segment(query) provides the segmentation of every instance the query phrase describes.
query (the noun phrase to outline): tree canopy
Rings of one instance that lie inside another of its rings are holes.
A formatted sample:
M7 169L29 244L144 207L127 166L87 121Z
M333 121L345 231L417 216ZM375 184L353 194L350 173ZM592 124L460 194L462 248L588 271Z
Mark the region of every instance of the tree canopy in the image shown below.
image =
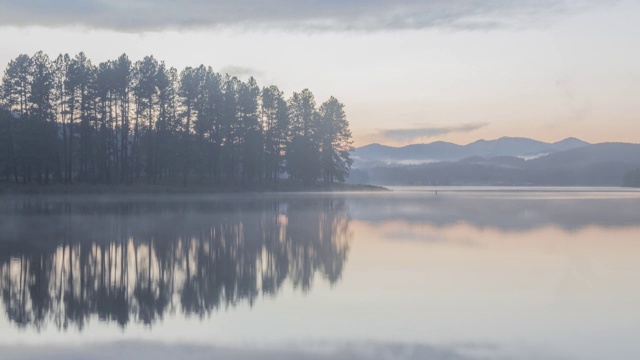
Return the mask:
M351 167L352 140L343 105L334 97L317 106L313 93L307 89L294 93L288 100L276 85L260 88L254 78L243 81L227 74L221 74L206 66L188 67L180 71L151 56L133 63L125 53L117 59L95 64L82 53L72 56L64 53L53 60L41 51L31 56L22 54L10 61L5 69L0 90L0 181L20 183L160 184L229 184L276 183L283 177L306 183L344 181Z

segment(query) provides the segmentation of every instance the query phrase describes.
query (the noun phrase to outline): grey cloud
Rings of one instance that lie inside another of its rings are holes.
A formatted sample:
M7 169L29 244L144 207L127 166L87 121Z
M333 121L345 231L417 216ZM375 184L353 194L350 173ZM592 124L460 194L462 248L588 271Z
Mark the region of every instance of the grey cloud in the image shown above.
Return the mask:
M482 128L488 125L488 123L470 123L456 126L446 127L431 127L427 126L407 129L393 129L381 131L376 137L382 138L388 141L409 143L419 141L423 139L454 133L468 133Z
M217 28L222 27L295 29L308 30L353 30L370 31L390 29L410 29L441 28L474 30L542 22L559 15L581 11L603 2L594 0L409 0L309 0L305 1L291 0L185 0L181 1L165 0L0 0L0 24L11 26L22 26L35 25L53 27L76 25L92 28L101 28L119 31L153 31L167 29Z

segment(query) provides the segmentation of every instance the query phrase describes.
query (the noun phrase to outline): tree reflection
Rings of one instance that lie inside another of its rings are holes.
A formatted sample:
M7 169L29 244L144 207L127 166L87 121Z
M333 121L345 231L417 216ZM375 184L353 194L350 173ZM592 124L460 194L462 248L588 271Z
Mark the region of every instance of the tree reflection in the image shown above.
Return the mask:
M186 316L204 317L221 308L232 307L243 301L252 304L261 296L274 296L288 280L296 290L310 291L315 276L320 275L333 285L340 279L349 246L349 214L343 201L331 199L308 199L291 201L266 200L235 203L219 201L153 203L109 203L97 206L86 203L48 202L33 202L21 205L11 230L1 229L12 238L2 239L0 253L0 284L5 310L9 320L22 327L31 326L40 329L50 323L63 330L72 326L82 329L92 317L126 326L131 321L152 325L168 313L180 313Z

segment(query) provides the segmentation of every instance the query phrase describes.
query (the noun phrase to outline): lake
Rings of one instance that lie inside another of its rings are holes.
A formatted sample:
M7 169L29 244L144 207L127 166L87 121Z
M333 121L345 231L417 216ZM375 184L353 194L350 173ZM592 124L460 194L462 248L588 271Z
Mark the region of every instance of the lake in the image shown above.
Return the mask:
M122 358L329 359L639 359L640 351L640 191L615 188L458 188L400 187L391 192L361 193L308 193L141 196L27 196L0 196L0 351L2 359L69 358L118 359Z

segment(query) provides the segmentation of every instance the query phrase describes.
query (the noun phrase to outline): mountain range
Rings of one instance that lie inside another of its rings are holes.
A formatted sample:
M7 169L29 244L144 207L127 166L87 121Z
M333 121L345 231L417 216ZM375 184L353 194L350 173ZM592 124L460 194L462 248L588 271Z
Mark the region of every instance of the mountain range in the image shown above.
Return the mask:
M384 185L525 185L558 186L612 186L633 185L627 179L640 170L640 144L624 143L607 143L591 144L572 137L556 143L547 143L525 138L501 138L493 141L478 141L465 146L441 142L413 145L397 148L375 144L356 149L353 153L359 163L352 171L350 181Z
M378 144L371 144L355 149L352 154L354 161L354 168L360 168L384 165L405 164L417 164L444 161L454 161L476 156L488 158L502 156L511 156L526 159L534 158L561 151L583 147L591 144L576 138L569 138L553 143L544 142L528 138L510 137L503 137L495 140L479 140L467 145L460 145L452 143L439 141L426 144L416 144L399 147L395 147Z

